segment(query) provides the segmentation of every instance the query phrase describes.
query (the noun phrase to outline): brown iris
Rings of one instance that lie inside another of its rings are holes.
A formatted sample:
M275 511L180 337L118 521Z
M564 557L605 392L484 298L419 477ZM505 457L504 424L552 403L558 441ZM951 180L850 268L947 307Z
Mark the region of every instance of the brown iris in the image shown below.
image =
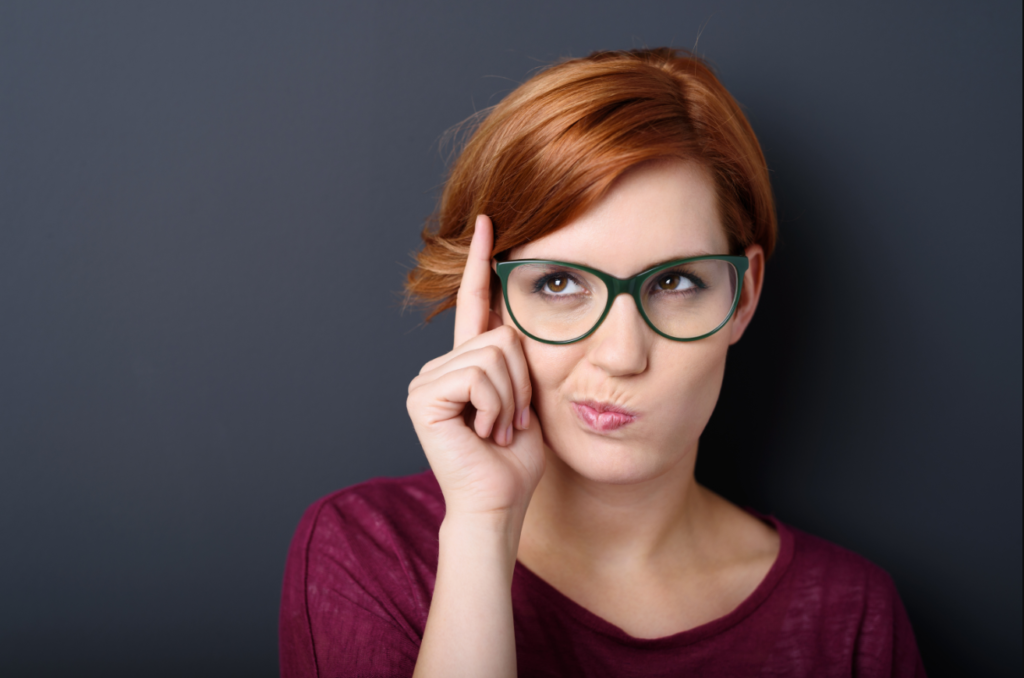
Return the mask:
M681 276L677 274L670 274L660 278L659 283L659 287L664 290L672 290L677 288L680 280Z
M556 277L548 280L547 285L548 289L553 292L561 292L566 288L568 280L566 277Z

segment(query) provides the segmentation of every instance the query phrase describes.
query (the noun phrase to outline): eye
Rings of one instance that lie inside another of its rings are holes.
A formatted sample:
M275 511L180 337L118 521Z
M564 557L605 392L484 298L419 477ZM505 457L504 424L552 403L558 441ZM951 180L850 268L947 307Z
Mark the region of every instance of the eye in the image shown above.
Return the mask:
M535 289L542 294L562 297L575 295L585 292L584 287L572 276L566 273L552 273L538 281Z
M546 290L550 292L559 293L565 290L569 284L569 281L567 277L554 277L548 279L545 286Z
M657 281L658 288L665 291L680 291L689 289L695 287L694 283L688 278L683 276L678 273L668 273L660 276Z

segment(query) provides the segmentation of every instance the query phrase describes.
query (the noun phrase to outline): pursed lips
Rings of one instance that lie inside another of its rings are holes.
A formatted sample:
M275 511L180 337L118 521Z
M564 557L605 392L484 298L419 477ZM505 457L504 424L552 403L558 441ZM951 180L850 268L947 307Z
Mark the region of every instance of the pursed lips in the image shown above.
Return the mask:
M604 403L593 401L572 401L572 406L577 415L588 427L597 432L609 432L620 428L636 420L636 414L622 407L609 403Z

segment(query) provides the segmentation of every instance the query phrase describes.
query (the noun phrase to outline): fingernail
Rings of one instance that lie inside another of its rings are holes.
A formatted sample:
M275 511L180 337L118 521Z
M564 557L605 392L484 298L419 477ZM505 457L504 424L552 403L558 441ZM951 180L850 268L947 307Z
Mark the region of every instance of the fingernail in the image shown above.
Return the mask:
M513 428L511 424L507 428L505 434L505 445L509 445L512 443L513 435Z
M524 430L528 429L529 425L529 407L523 409L521 416L521 428Z

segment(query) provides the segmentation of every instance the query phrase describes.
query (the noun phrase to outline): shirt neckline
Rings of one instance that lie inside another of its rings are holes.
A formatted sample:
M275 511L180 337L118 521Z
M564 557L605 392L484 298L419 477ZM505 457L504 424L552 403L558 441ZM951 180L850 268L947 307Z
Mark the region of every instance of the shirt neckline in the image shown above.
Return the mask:
M773 565L755 590L735 608L725 615L696 627L663 637L649 639L632 636L622 629L585 608L569 598L516 559L515 572L521 582L555 603L560 608L566 611L579 622L597 633L629 646L653 649L661 647L673 647L691 644L727 630L751 615L770 595L787 570L792 560L794 551L794 537L792 531L772 515L762 514L748 507L742 507L749 513L773 526L780 537L780 548Z

